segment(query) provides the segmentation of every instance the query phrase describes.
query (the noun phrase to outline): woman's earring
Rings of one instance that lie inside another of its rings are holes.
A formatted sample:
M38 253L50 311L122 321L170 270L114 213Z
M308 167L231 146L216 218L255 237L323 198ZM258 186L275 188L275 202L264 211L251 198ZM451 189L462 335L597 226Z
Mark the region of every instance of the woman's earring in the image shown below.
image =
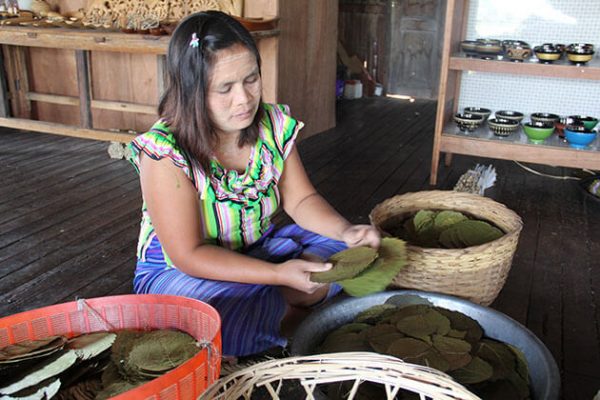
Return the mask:
M198 38L196 33L195 32L192 34L192 38L189 44L190 47L197 48L199 47L200 39Z

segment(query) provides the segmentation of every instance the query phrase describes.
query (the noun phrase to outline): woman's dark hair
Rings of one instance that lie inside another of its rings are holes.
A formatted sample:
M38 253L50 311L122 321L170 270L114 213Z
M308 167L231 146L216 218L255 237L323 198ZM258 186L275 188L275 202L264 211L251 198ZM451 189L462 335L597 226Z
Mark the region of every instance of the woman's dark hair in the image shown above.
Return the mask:
M167 82L166 89L161 98L158 110L160 116L170 127L180 147L199 162L207 172L211 150L219 139L209 117L207 106L208 77L216 58L216 52L239 43L254 54L260 71L261 60L256 44L248 31L235 19L224 13L216 11L208 11L194 14L184 19L174 31L168 47L167 62ZM260 106L252 124L241 133L238 144L240 147L247 143L254 143L258 136L258 125L262 115ZM190 45L195 34L198 39L197 46Z

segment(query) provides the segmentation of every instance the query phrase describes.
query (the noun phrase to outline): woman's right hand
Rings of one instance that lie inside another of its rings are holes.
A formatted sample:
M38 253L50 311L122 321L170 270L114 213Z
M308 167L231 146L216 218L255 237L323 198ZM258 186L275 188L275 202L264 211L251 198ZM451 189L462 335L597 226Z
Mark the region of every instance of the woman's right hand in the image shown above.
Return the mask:
M325 284L310 281L311 272L327 271L333 267L331 263L316 262L299 259L292 259L280 264L277 269L278 272L280 285L290 287L309 294L313 293Z

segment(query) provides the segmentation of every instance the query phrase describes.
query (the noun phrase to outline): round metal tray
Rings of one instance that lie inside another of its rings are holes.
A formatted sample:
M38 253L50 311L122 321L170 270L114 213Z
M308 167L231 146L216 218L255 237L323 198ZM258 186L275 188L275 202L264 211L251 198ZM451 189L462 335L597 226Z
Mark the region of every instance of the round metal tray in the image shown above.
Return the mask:
M523 325L504 314L489 308L461 299L446 295L417 291L400 290L383 292L359 298L346 298L333 302L311 314L299 327L291 344L291 352L295 355L305 355L314 354L316 349L330 331L353 320L357 314L368 308L383 303L394 295L394 304L429 304L460 312L476 320L483 327L485 336L510 344L520 349L524 354L528 362L530 374L533 400L559 400L560 386L560 374L554 358L542 342L530 331Z

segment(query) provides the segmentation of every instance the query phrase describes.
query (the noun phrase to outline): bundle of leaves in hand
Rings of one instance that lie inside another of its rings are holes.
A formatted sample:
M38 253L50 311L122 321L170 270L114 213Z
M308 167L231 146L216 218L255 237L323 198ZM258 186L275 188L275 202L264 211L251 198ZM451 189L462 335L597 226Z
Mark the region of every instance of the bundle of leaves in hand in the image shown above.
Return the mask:
M485 399L507 399L524 400L530 398L528 366L524 355L515 347L484 337L482 328L475 320L459 312L424 304L399 306L386 303L368 309L360 313L351 323L344 325L333 331L325 338L318 351L323 353L353 351L372 351L397 357L407 362L428 366L447 373L474 393ZM369 392L377 392L374 388L360 386L362 391Z
M329 260L333 265L330 270L321 272L312 272L311 277L312 282L327 283L336 282L342 286L345 292L352 296L363 296L385 290L406 263L406 250L404 241L393 238L384 238L378 251L369 247L361 247L351 248L335 254Z
M410 243L421 247L454 249L480 245L497 239L505 235L501 230L485 221L472 219L460 212L448 210L439 211L429 210L420 210L412 217L403 221L386 221L383 228L392 235L408 241Z

